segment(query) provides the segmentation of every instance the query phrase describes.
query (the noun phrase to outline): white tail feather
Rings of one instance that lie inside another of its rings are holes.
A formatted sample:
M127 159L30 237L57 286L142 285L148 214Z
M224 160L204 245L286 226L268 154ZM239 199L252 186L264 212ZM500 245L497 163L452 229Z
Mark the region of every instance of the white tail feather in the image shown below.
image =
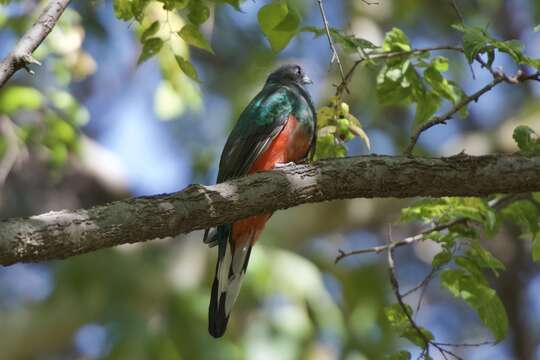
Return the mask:
M241 286L245 273L245 264L249 255L250 244L246 244L232 252L231 244L227 244L224 256L219 265L218 272L218 304L221 300L221 296L226 296L225 303L225 312L228 317L236 300L239 294Z

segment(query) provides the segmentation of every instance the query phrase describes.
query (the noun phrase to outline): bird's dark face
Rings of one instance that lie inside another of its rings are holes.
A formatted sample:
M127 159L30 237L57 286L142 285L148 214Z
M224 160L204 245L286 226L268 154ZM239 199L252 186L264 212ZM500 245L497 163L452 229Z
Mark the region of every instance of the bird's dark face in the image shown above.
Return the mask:
M293 82L299 85L303 85L312 84L311 80L305 73L301 66L292 64L282 66L270 74L267 80L267 83L289 83Z

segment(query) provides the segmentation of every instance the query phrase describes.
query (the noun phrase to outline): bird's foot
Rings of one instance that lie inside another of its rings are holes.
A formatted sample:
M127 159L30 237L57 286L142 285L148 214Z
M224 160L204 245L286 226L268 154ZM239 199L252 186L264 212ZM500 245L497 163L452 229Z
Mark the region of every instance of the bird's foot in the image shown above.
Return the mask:
M274 164L274 169L279 169L294 165L295 165L295 162L289 162L285 163L278 163Z

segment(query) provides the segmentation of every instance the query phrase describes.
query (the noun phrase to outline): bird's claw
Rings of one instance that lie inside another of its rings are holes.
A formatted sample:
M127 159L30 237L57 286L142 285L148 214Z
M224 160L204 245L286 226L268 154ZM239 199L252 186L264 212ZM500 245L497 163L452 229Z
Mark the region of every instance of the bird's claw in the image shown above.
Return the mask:
M288 162L286 163L278 163L274 164L274 169L279 169L294 165L296 164L293 162Z

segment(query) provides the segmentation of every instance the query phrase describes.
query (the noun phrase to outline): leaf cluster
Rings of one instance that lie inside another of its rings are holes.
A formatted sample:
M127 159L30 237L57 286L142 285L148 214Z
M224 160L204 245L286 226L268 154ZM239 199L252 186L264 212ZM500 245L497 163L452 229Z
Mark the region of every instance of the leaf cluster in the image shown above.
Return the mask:
M317 122L318 128L316 152L314 159L316 160L326 158L337 158L347 156L347 150L345 143L358 137L364 142L368 149L370 148L370 142L368 137L362 128L360 121L350 113L349 105L338 98L334 95L327 106L320 107L317 111Z

